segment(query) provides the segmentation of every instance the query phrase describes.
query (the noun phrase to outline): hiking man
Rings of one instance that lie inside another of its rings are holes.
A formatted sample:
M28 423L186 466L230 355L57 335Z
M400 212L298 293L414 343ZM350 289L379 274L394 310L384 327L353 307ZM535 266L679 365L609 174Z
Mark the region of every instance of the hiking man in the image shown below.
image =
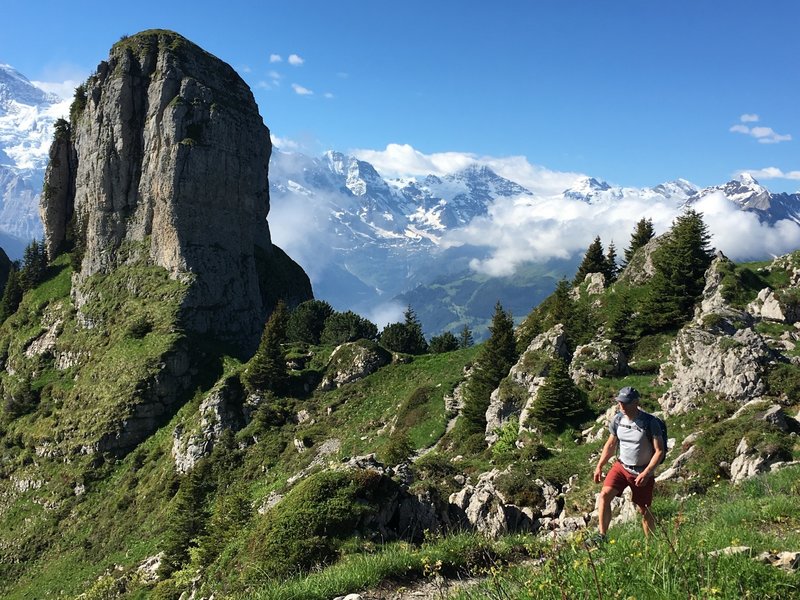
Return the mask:
M620 413L613 417L609 426L610 435L604 446L594 474L594 481L599 484L603 479L602 468L615 453L619 445L619 457L605 478L599 498L599 534L605 538L611 519L611 501L628 487L632 489L632 500L643 517L642 524L646 536L654 531L655 523L650 507L652 502L654 486L654 471L661 461L666 450L658 420L639 408L639 393L634 387L624 387L619 392L616 399Z

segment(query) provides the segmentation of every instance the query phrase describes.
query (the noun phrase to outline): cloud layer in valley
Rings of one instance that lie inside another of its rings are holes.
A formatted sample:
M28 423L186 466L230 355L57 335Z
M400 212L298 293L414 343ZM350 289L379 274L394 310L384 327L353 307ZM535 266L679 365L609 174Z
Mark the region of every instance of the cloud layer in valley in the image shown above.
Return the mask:
M631 233L640 218L652 218L657 235L665 232L683 209L677 205L633 196L610 204L594 205L574 199L522 197L496 200L486 216L474 219L468 226L451 232L443 239L446 245L470 245L490 248L488 258L472 260L471 267L476 271L493 276L509 276L524 262L543 262L580 256L598 234L606 247L613 241L620 257L629 243ZM787 253L800 247L800 225L792 221L779 221L773 226L760 222L756 213L742 211L720 192L707 195L692 207L702 214L712 236L711 245L736 261L758 259Z

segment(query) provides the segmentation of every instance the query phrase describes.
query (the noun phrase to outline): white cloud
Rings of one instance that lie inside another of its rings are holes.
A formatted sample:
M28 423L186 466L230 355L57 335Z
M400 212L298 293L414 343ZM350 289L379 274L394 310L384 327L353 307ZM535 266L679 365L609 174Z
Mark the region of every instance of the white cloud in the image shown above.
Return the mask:
M252 70L250 66L246 65L241 65L243 66L239 67L239 71L244 73L248 73L252 72Z
M407 307L397 302L387 302L371 307L365 317L372 322L378 327L379 331L383 329L388 324L400 322L404 322L404 312Z
M740 119L740 124L735 124L729 128L729 132L740 133L752 136L760 143L765 144L773 144L792 140L791 134L779 134L770 127L760 126L752 127L741 124L744 123L758 122L760 117L756 114L741 114Z
M268 90L272 89L272 85L268 82L263 80L261 80L256 83L256 87L259 89L263 89Z
M301 144L289 138L280 137L270 133L271 144L276 147L284 151L296 152L301 150Z
M737 174L748 174L758 180L779 179L800 180L800 170L790 171L785 172L776 167L767 167L760 169L751 169L739 171Z
M304 96L313 95L313 91L298 84L292 82L291 86L295 93L299 95Z
M357 149L350 151L353 155L372 164L383 175L389 177L408 177L432 174L440 176L456 172L476 163L487 165L499 175L522 185L537 195L548 196L559 194L585 176L579 173L553 171L530 163L524 156L498 157L480 156L472 153L456 152L446 152L425 154L406 144L394 144L387 144L386 150Z
M279 63L283 60L281 55L277 54L270 54L269 61L271 63Z
M581 201L562 198L523 197L498 199L490 206L487 216L477 218L464 228L450 232L443 241L446 246L472 246L488 249L488 256L471 260L470 266L476 271L493 276L506 276L511 274L524 262L545 262L555 259L579 259L596 235L600 235L605 247L613 240L620 256L628 244L636 222L643 217L653 219L655 229L658 234L665 232L682 210L679 204L632 195L620 201L603 205L591 205ZM757 214L743 211L720 192L706 197L692 207L701 212L712 236L711 244L734 260L762 259L767 256L784 254L800 247L800 225L791 221L781 221L773 226L759 221Z
M327 99L332 99L335 97L333 93L329 92L325 92L324 97Z
M268 76L274 80L278 80L282 79L283 76L278 72L274 70L270 70L267 74Z
M52 82L38 81L30 81L33 85L46 92L55 94L65 100L72 100L76 88L83 83L86 79L70 79L63 81Z
M722 192L710 194L699 201L694 208L702 213L711 234L711 244L723 251L732 260L743 260L760 259L770 255L782 255L800 247L800 225L792 221L782 220L773 225L760 222L756 213L740 210L737 205L726 198Z
M288 57L287 61L290 65L295 66L300 66L305 62L303 58L296 54L292 54Z

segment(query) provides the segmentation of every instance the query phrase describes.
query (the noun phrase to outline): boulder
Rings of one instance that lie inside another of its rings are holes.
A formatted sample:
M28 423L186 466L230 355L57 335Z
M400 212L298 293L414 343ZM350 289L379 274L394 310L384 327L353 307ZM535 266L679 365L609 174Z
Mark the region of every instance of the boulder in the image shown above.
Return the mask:
M495 479L500 473L497 469L481 474L475 485L468 484L458 492L451 494L449 501L462 525L473 529L490 538L497 538L504 534L519 531L535 531L539 525L533 508L529 507L521 508L511 504L507 504L506 500L495 486Z
M359 341L342 344L335 349L329 360L326 372L319 386L320 391L328 391L363 378L391 362L391 353L373 342L366 340Z
M690 325L681 329L672 345L668 362L662 364L659 375L659 383L672 383L671 387L658 401L667 415L686 412L695 406L699 397L708 393L716 393L734 401L743 403L761 395L765 390L765 384L762 377L766 366L773 360L774 354L760 335L751 329L739 329L732 335L718 334Z
M734 268L733 264L721 251L717 251L715 256L705 274L705 285L699 302L695 309L694 322L696 326L701 327L731 335L739 328L752 326L753 318L750 313L731 307L724 294L724 271Z
M747 306L748 311L756 317L767 320L790 324L800 321L800 303L794 295L785 294L780 291L774 291L769 288L764 288L759 293L756 299Z
M617 345L606 339L599 339L576 348L569 366L569 372L575 384L591 384L598 379L604 377L618 377L627 374L627 359Z
M736 449L736 455L730 466L730 478L732 483L736 484L762 473L769 471L771 463L777 462L761 455L758 450L750 447L745 438L742 438Z

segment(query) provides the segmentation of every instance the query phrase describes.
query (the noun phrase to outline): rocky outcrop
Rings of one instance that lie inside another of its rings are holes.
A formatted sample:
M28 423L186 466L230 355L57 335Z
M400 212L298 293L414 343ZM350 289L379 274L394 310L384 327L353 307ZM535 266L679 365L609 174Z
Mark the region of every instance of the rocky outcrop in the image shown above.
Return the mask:
M373 342L365 340L360 340L355 342L345 343L336 348L330 357L326 372L319 386L320 391L328 391L365 377L391 362L391 354L387 351Z
M527 507L519 507L507 502L500 491L495 488L495 480L500 473L496 470L481 474L476 485L467 485L461 490L451 495L449 501L460 515L460 519L463 525L473 529L490 538L496 538L506 533L521 531L531 532L537 530L539 526L537 517L542 515L542 511ZM555 516L558 510L551 510L547 516Z
M618 346L609 340L599 339L576 348L569 366L569 373L574 382L579 385L590 385L600 377L613 377L625 375L628 370L627 359Z
M78 310L91 299L90 278L140 260L161 267L188 286L181 313L182 324L187 330L228 340L252 351L257 344L266 316L279 296L295 302L312 297L307 276L272 244L266 219L269 208L267 170L271 149L269 133L259 114L250 89L230 66L173 32L151 30L120 40L76 95L68 146L56 139L42 210L48 251L54 251L65 241L66 231L72 229L83 252L81 267L74 279L73 294Z
M70 125L64 121L59 121L56 126L56 135L49 151L49 160L45 176L46 183L40 197L40 217L44 226L45 236L44 241L47 254L51 259L57 255L67 236L67 225L72 217L75 192L75 178L77 159L74 144L72 143Z
M658 400L662 408L667 414L683 413L696 406L697 399L704 394L713 393L724 396L733 401L744 403L763 394L766 387L762 377L766 366L773 358L773 353L761 336L751 329L738 330L732 335L721 335L689 325L681 330L673 343L668 361L661 366L659 380L664 383L671 382L673 386Z
M776 292L769 288L764 288L759 293L756 299L748 305L748 311L756 317L767 320L790 324L800 321L800 301L796 295Z
M724 271L734 269L733 263L718 250L705 274L705 285L699 302L695 309L694 320L696 325L731 335L739 328L752 326L754 319L748 312L733 308L725 297Z
M653 261L653 253L662 245L669 234L669 232L652 239L644 246L636 250L636 251L628 264L619 276L619 281L635 285L641 285L646 283L652 278L655 273L655 267Z
M558 324L551 329L535 337L510 371L508 376L491 395L490 404L486 412L486 439L489 444L496 442L499 429L513 417L518 418L520 430L524 427L533 406L539 388L542 384L547 373L550 361L556 358L568 359L569 354L563 325Z
M172 454L177 472L182 474L191 470L200 459L210 455L216 442L225 430L238 431L245 425L245 418L242 408L242 399L243 393L237 378L230 378L210 392L201 403L198 411L200 419L198 429L189 431L183 424L177 426L173 433L173 443Z

